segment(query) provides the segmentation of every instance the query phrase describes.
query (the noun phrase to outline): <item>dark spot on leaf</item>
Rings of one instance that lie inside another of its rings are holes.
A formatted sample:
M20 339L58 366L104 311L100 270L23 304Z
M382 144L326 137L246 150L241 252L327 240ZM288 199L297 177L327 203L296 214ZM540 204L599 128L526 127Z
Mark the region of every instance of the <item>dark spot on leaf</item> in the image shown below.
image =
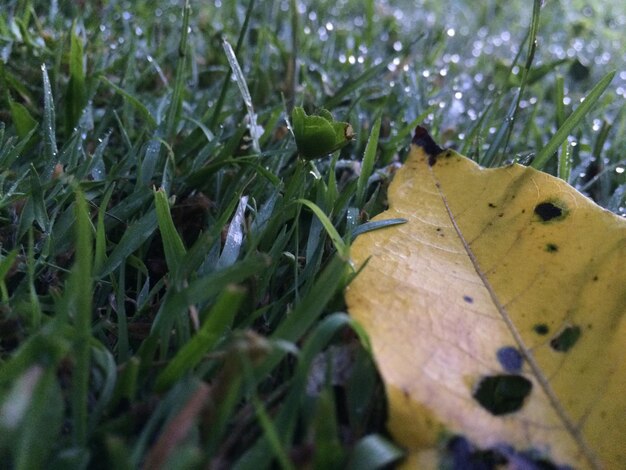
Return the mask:
M443 152L443 149L434 141L425 128L421 126L417 126L414 134L412 142L416 145L422 147L429 156L428 164L431 166L435 165L437 155Z
M534 207L534 211L540 218L541 220L545 222L560 218L564 215L564 210L560 207L552 202L543 202Z
M529 395L532 389L532 382L520 375L495 375L493 376L486 376L481 379L473 394L473 398L484 408L492 414L498 416L515 412L521 409L527 396Z
M439 227L437 227L436 230L437 232L441 232L442 229Z
M521 213L523 214L527 211L525 209L522 209Z
M599 280L599 278L597 275L593 277L592 280L595 282Z
M552 243L548 243L545 248L547 252L549 252L553 253L558 251L558 247L557 245Z
M504 213L500 213L499 212L498 217L503 217L504 215Z
M499 362L506 372L515 373L520 371L523 363L523 358L521 354L517 348L510 346L506 346L499 349L496 354Z
M463 298L464 301L471 304L474 301L473 298L467 295L464 295Z
M490 202L489 204L488 202L488 207L492 208L496 208L497 206L494 204Z
M562 352L566 352L573 347L580 337L581 335L581 331L580 327L576 326L568 326L559 333L559 335L554 338L550 341L550 345L555 351Z
M486 470L498 468L503 468L508 461L508 459L495 449L482 450L477 448L468 440L462 436L454 436L447 442L446 455L446 462L450 461L450 468L458 470Z
M548 334L549 330L549 326L544 323L540 323L533 326L533 329L536 333L540 335L544 335Z

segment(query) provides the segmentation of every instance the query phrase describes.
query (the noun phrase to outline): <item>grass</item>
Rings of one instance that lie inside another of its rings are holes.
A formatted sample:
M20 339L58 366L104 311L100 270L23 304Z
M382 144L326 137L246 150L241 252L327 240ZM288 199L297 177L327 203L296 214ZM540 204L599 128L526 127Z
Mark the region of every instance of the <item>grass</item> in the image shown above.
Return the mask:
M402 454L385 433L384 394L361 329L346 315L341 293L353 274L347 256L352 235L374 228L366 221L384 208L388 179L405 155L414 125L425 122L436 139L489 166L517 159L561 176L615 213L624 214L626 121L626 62L622 36L626 13L607 1L593 8L581 2L530 7L468 2L407 2L403 8L380 2L203 2L48 2L4 0L0 15L0 460L12 468L201 468L261 468L266 467L379 468L397 460ZM284 120L294 103L312 111L323 106L355 128L355 141L330 157L301 161Z

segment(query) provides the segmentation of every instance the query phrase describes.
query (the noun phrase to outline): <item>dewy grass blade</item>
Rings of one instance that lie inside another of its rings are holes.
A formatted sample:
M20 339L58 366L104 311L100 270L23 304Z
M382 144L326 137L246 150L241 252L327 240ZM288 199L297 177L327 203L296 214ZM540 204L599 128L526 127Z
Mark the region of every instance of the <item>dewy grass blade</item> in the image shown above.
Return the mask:
M84 64L84 54L82 42L76 31L76 22L74 21L70 35L70 53L69 64L70 78L67 86L67 90L65 116L65 132L68 133L78 124L81 114L85 106L87 93L86 90Z
M550 140L537 154L531 166L538 169L542 169L559 147L567 138L575 127L583 120L614 78L616 71L611 71L600 80L577 108L565 121L561 127Z
M58 151L56 141L55 109L51 86L48 75L46 65L43 63L41 67L43 79L44 113L43 116L43 134L45 166L41 177L45 181L49 180L51 177L58 158Z
M176 68L176 76L173 90L165 121L165 137L171 140L175 134L177 125L180 121L180 117L182 108L183 95L185 84L185 72L188 52L189 20L191 8L188 0L186 0L183 10L183 17L180 42L178 52L178 62Z
M527 85L537 46L537 38L541 9L544 0L534 0L533 4L532 17L529 32L529 38L528 51L520 85L516 97L515 106L509 120L507 120L507 124L506 137L504 141L503 151L499 160L498 158L498 165L502 162L506 153L512 132L520 107L521 100Z
M571 155L571 146L568 141L564 141L561 145L560 152L558 158L558 164L557 171L559 178L563 179L564 181L569 182L569 180L571 173L572 160Z
M232 71L248 112L248 126L252 140L253 148L255 152L260 153L260 148L259 139L263 133L263 129L257 124L257 116L254 110L250 93L243 73L230 43L224 38L223 41L223 47Z
M242 196L240 200L234 215L230 223L224 244L224 247L217 264L218 269L230 266L235 263L239 255L243 243L244 235L245 213L249 196Z
M224 104L231 77L232 72L230 69L226 74L217 102L212 110L212 114L210 122L210 128L215 130ZM239 33L238 39L235 48L235 57L240 52L242 47L254 8L255 0L250 0L246 12L244 21Z

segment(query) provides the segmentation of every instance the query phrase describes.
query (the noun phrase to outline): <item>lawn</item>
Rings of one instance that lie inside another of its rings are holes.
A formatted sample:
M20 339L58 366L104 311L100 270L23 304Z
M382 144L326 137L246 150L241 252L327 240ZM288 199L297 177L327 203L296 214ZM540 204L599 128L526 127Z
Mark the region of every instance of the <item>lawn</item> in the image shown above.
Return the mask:
M349 262L349 243L386 204L386 187L406 155L415 125L423 124L441 145L453 148L488 167L517 161L559 176L609 210L625 216L626 80L626 6L607 2L547 2L541 10L530 2L338 1L78 1L0 0L0 461L3 468L352 468L380 468L399 460L403 452L385 432L385 395L362 328L347 315L342 292L355 274ZM326 107L337 120L352 124L353 140L329 156L297 147L288 120L295 105L311 113Z

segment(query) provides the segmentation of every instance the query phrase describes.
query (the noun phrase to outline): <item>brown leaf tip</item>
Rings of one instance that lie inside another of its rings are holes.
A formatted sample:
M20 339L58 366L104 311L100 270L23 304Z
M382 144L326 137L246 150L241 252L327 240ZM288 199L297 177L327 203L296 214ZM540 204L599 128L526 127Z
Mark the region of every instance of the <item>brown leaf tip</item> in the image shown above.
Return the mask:
M432 166L436 163L437 157L443 150L433 139L425 128L421 126L417 126L412 140L412 143L423 148L425 152L429 155L429 165Z

